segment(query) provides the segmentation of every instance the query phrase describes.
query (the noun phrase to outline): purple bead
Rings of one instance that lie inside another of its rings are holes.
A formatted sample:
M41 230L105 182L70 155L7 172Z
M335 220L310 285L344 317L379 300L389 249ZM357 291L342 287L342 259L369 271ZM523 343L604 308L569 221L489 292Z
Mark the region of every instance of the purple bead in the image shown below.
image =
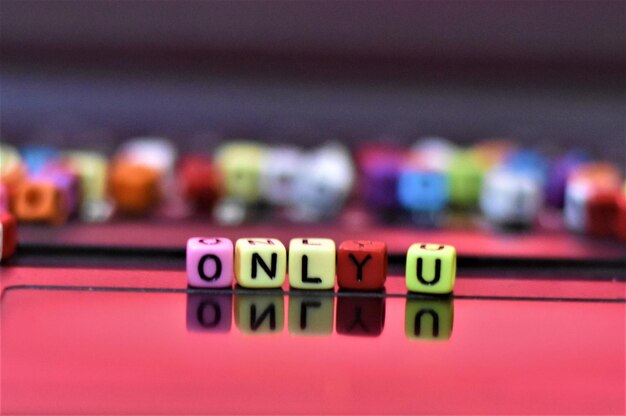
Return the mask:
M363 150L359 156L359 162L361 174L360 179L360 190L362 199L368 208L386 210L399 208L399 204L396 193L400 169L404 156L398 151L394 149L380 148L371 148Z
M60 168L54 167L49 167L32 177L37 180L52 182L59 191L63 200L63 204L69 215L75 213L78 207L80 199L80 185L78 177L70 171Z
M571 151L559 158L552 164L545 188L545 197L546 203L550 206L561 209L564 207L566 183L571 173L579 166L589 160L589 157L584 153L580 151Z

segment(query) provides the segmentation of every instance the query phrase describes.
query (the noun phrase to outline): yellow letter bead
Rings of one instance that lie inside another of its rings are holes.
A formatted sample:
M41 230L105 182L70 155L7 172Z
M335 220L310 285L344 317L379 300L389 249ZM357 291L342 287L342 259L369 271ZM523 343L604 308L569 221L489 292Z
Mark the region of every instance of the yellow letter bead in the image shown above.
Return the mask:
M336 250L334 241L329 239L309 238L297 238L290 241L289 250L290 257L289 264L289 280L291 288L302 289L334 289L336 278L335 272L336 256Z
M258 144L246 142L231 142L220 147L216 152L216 162L221 171L225 181L225 187L227 196L239 199L247 203L254 203L258 201L259 197L259 185L261 164L264 148Z
M431 294L448 294L452 292L454 286L456 270L456 251L454 247L447 245L417 243L410 246L407 253L406 260L406 285L408 290L412 292Z
M331 293L329 296L311 296L310 294L300 295L291 292L289 299L288 317L289 319L288 323L289 333L297 335L331 335L333 330L334 297Z
M449 339L451 335L453 326L453 303L452 299L428 300L408 297L406 301L405 312L405 334L408 338L426 341L445 341Z
M284 322L284 304L282 292L276 291L277 293L272 295L240 294L235 294L235 322L237 326L242 333L256 334L271 333L278 333L283 330Z
M285 246L278 239L258 238L244 238L237 240L235 248L235 274L237 283L243 287L250 288L279 288L285 283L286 269L286 261L287 259Z

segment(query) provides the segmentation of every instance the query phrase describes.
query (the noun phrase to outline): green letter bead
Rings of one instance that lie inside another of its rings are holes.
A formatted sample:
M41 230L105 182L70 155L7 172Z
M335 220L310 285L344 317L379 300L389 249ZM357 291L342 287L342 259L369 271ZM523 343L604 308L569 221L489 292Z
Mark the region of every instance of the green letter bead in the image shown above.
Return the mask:
M334 289L336 278L335 274L336 256L336 250L334 241L330 239L308 238L297 238L290 241L289 250L289 280L291 288L302 289Z
M255 203L259 198L259 186L261 165L262 157L264 150L261 146L253 143L243 142L233 142L224 145L216 151L216 161L224 177L224 181L227 195L241 200L248 203Z
M478 203L482 187L483 171L480 166L476 157L468 152L463 153L459 153L452 161L449 167L448 174L448 182L451 204L457 207L468 208L475 207Z
M242 333L253 334L260 334L277 333L282 332L284 325L284 302L282 292L278 291L275 295L271 295L239 294L235 295L235 324Z
M290 334L299 335L331 335L333 330L334 302L334 295L324 296L312 296L310 293L305 295L298 295L292 291L289 297L288 318L288 326Z
M237 283L243 287L250 288L280 288L284 284L286 275L286 250L284 245L277 239L260 238L243 238L236 241L235 249L235 275Z
M420 341L445 341L449 339L451 335L453 326L453 299L427 300L408 297L406 301L405 312L405 334L408 338Z
M456 270L456 251L454 247L447 245L416 243L409 247L406 258L406 281L407 289L412 292L431 294L447 294L452 292L454 286Z

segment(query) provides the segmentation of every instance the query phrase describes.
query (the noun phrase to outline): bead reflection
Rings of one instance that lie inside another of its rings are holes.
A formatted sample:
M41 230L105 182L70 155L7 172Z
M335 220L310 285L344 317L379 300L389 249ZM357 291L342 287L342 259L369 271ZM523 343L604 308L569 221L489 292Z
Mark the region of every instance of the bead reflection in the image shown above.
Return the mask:
M334 303L334 295L328 296L319 296L308 294L291 293L289 297L288 318L288 326L290 334L301 335L328 336L332 335L333 327Z
M282 291L278 290L274 291L264 291L263 294L235 294L235 322L237 326L242 333L257 334L280 333L283 329L284 325L284 303Z
M232 294L194 293L187 293L187 318L186 322L188 331L230 332L232 316Z
M447 341L451 336L452 332L454 315L453 298L441 299L435 299L413 298L410 297L406 299L405 314L405 333L408 338L420 341Z
M383 331L385 319L385 306L386 298L383 296L351 296L349 292L344 292L340 291L337 300L337 318L336 326L338 334L356 336L375 337L380 335Z

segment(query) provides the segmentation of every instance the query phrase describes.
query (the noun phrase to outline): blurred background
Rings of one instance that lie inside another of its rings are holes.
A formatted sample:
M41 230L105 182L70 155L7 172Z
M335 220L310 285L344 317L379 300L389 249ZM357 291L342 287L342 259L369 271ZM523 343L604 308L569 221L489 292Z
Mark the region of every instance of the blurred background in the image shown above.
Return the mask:
M174 139L182 152L209 150L223 139L243 137L273 143L317 144L322 140L340 140L351 145L374 139L408 144L425 135L441 135L463 145L485 138L508 137L552 153L576 147L623 165L625 153L625 10L623 1L417 1L413 2L251 1L1 1L1 140L14 145L47 144L112 152L123 141L136 135L157 134Z

